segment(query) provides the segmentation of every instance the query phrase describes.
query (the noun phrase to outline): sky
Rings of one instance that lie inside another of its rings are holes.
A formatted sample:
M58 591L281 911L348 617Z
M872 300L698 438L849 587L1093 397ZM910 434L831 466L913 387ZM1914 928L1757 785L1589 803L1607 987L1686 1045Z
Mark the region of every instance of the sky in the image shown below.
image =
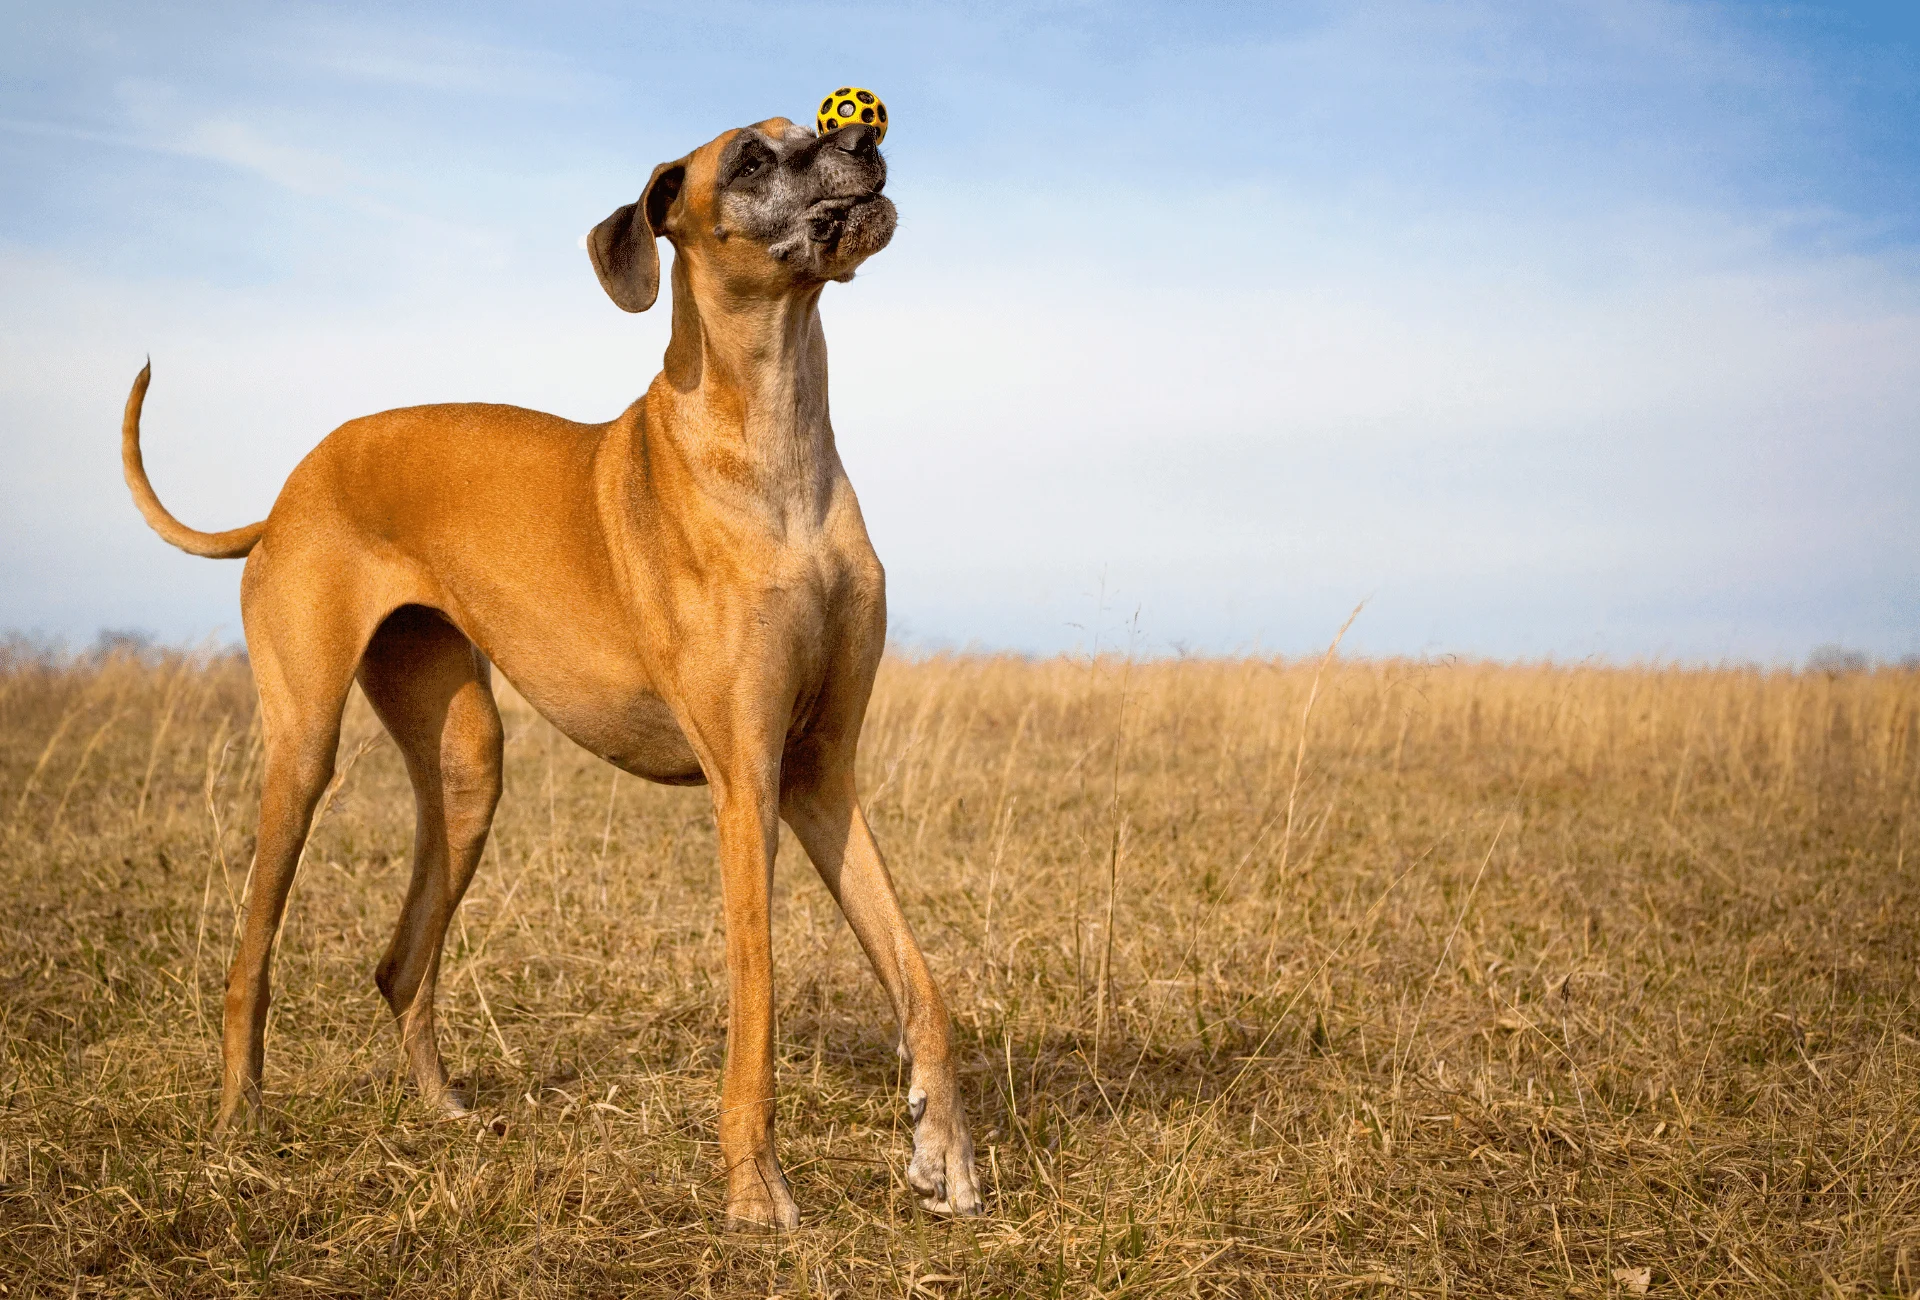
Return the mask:
M1551 3L772 5L152 5L75 2L0 11L0 628L84 644L102 627L143 629L167 641L237 640L239 564L184 557L147 531L120 481L116 431L128 384L153 357L144 441L151 478L175 515L208 530L261 518L298 459L341 421L385 408L435 401L500 400L594 422L619 413L658 371L669 313L622 314L599 291L579 239L667 161L730 127L778 114L805 120L826 90L863 84L889 103L889 186L902 218L893 246L823 297L836 436L888 575L893 634L904 645L1051 652L1131 645L1139 653L1311 653L1364 601L1344 648L1364 654L1787 664L1828 643L1894 659L1920 649L1920 9L1840 3L1739 4L1641 0Z

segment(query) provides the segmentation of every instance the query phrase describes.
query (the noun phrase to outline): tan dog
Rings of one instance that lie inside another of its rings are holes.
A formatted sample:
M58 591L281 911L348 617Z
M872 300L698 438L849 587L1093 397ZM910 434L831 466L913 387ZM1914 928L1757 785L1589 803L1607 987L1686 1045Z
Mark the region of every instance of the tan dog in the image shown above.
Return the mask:
M720 844L730 1001L719 1127L732 1221L791 1228L799 1215L774 1151L773 1007L769 894L779 818L788 822L841 907L893 1002L910 1068L914 1152L906 1176L930 1210L972 1215L981 1209L944 1003L908 926L855 794L855 753L885 634L884 580L830 429L820 293L890 241L896 218L871 130L857 127L823 138L778 117L729 133L654 171L641 197L594 228L589 249L603 288L625 311L645 311L658 293L657 234L672 241L672 333L662 373L620 418L593 426L504 405L444 405L395 410L343 424L295 468L265 521L212 535L185 527L161 506L142 468L138 426L150 370L135 380L123 424L124 470L138 507L163 539L198 556L248 559L241 585L244 628L262 708L266 760L252 888L225 999L221 1125L258 1117L271 950L311 817L332 773L344 701L355 676L406 758L418 811L411 886L376 979L396 1018L413 1077L426 1099L457 1113L435 1040L434 987L446 929L479 860L501 786L502 731L488 680L491 662L562 732L623 770L661 783L710 785Z

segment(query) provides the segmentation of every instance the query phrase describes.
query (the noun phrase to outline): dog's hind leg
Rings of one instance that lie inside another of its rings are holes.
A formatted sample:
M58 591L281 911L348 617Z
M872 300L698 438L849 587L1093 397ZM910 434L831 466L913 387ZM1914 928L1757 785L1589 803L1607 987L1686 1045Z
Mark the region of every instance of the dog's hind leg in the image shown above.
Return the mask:
M502 732L485 659L462 633L431 611L416 606L402 608L385 621L364 654L358 677L369 699L403 753L415 794L417 815L411 882L393 937L374 975L400 1029L402 1048L422 1098L447 1113L462 1113L467 1105L449 1087L437 1044L434 1009L436 984L446 930L479 862L501 788Z
M364 635L348 620L326 625L315 616L322 609L305 590L277 590L264 578L257 551L243 580L243 604L249 651L259 692L265 756L255 853L240 941L228 973L222 1035L223 1077L217 1131L225 1132L238 1121L260 1121L264 1033L269 1002L272 950L314 811L333 773L342 712Z

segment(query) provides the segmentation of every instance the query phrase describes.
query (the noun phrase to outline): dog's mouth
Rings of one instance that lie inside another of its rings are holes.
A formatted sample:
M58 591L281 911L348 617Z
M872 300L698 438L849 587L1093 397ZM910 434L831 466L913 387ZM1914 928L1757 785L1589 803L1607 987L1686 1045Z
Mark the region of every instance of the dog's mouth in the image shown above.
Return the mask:
M848 235L877 233L873 228L884 223L885 231L881 244L891 235L894 218L893 204L876 189L862 194L835 196L817 201L807 209L804 219L809 242L831 252Z
M853 194L835 195L811 203L786 227L786 235L768 249L774 260L791 266L808 280L848 280L861 262L886 246L894 233L897 217L895 206L876 189Z
M788 240L772 251L781 262L793 257L811 279L849 281L860 263L885 247L894 233L897 217L894 204L876 189L852 195L839 195L816 201L803 211Z

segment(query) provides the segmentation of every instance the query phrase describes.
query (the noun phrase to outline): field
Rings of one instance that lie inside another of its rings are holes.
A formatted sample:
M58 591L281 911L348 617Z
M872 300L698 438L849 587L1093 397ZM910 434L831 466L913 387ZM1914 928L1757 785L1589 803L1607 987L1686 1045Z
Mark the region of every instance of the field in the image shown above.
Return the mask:
M489 854L449 941L442 1000L449 1062L475 1086L482 1123L437 1122L396 1081L395 1038L371 978L405 884L413 811L398 756L358 698L280 943L266 1082L273 1131L222 1145L210 1141L221 986L248 862L260 753L246 663L212 653L56 658L15 651L0 671L0 1293L33 1294L1047 1296L1911 1295L1920 1290L1920 880L1908 831L1920 782L1920 676L1356 661L895 658L885 666L863 744L864 791L908 910L952 1006L991 1215L958 1225L921 1217L900 1181L909 1142L888 1010L843 922L790 839L776 877L781 1150L806 1222L784 1238L725 1233L713 1134L725 998L713 837L706 794L616 778L502 689L508 784Z

